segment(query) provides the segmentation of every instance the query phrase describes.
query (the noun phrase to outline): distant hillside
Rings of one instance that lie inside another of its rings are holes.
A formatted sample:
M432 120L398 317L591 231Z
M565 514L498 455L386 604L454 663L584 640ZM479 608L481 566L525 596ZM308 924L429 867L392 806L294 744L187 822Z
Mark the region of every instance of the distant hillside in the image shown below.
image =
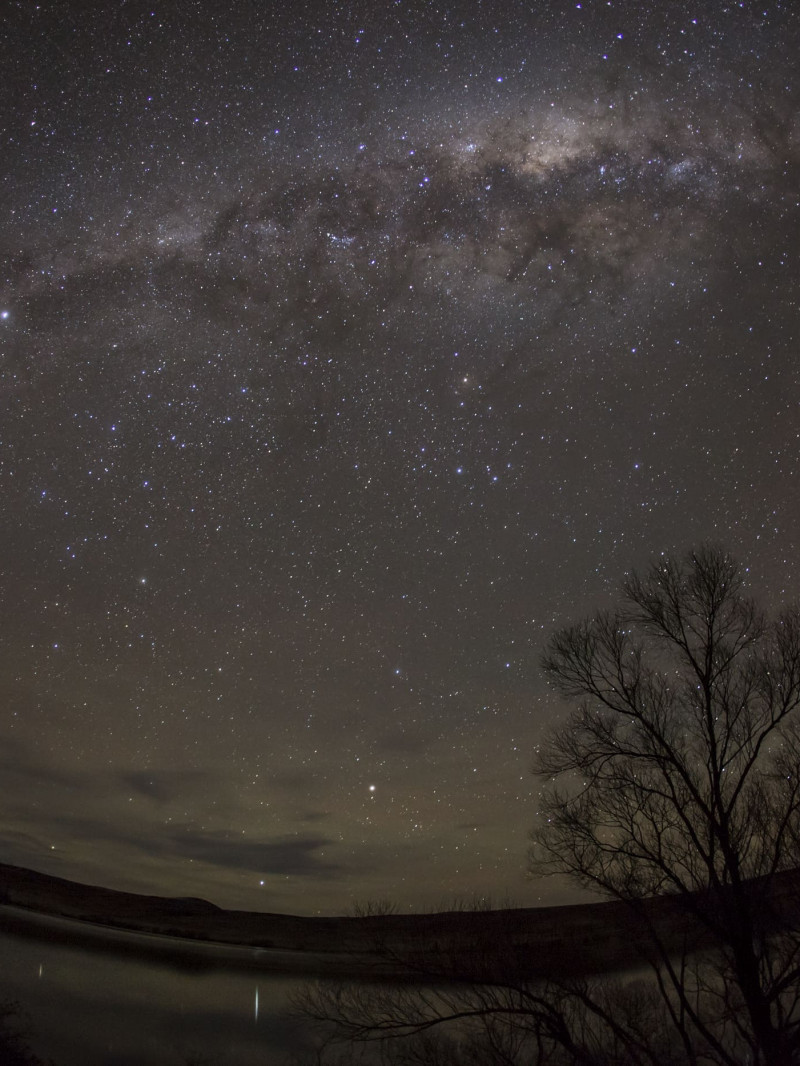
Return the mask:
M149 896L90 886L0 863L0 902L39 913L133 931L287 952L348 956L354 973L414 968L489 973L510 967L529 976L569 976L631 968L640 965L649 944L644 921L637 921L626 904L615 902L498 911L326 918L225 910L199 898ZM699 947L703 931L686 915L677 897L664 896L647 901L646 915L678 949L684 942ZM783 922L800 918L800 870L778 875L772 901Z

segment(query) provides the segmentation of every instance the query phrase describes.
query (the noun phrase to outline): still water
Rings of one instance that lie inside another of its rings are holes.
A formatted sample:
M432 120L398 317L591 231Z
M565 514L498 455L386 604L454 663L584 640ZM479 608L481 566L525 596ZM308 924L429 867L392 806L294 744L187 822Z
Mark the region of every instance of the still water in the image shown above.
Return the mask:
M38 1055L58 1066L214 1066L283 1066L308 1050L311 1038L303 1021L286 1016L289 995L313 978L283 976L268 969L275 964L273 953L198 944L184 948L169 939L107 930L92 932L91 927L57 918L36 917L11 907L0 907L0 1000L14 999L24 1010L29 1045Z

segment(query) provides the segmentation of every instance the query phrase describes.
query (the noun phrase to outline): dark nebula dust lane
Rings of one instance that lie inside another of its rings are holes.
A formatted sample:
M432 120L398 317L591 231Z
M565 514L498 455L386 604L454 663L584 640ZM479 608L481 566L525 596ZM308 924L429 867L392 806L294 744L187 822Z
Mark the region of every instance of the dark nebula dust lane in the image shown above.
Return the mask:
M797 595L800 96L796 64L800 17L790 3L721 3L301 4L285 12L264 4L67 4L15 5L3 26L6 114L0 133L0 528L1 532L0 749L8 790L0 831L0 859L114 887L207 896L224 905L341 912L354 897L387 896L418 907L451 895L508 893L523 902L569 899L563 886L527 883L524 858L538 790L528 771L533 745L564 710L543 688L536 655L552 626L607 603L624 572L655 554L718 539L748 564L753 591L773 607Z

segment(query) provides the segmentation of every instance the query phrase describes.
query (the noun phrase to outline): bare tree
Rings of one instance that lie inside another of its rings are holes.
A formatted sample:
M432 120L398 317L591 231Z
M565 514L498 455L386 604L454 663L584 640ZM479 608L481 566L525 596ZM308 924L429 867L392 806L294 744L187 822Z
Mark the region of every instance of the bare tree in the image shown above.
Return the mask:
M538 751L535 770L546 779L531 859L534 870L564 872L580 884L629 903L641 922L649 923L656 983L688 1062L752 1063L779 1066L799 1060L798 1005L800 986L800 933L794 923L793 878L781 874L800 865L800 613L791 608L771 623L743 592L739 568L723 550L706 546L682 560L662 557L642 577L635 574L624 583L622 608L564 628L552 637L542 660L546 675L564 697L580 701L577 709ZM695 924L697 951L678 953L647 915L646 898L673 893Z
M384 897L379 897L360 900L354 900L348 909L348 914L353 917L360 918L376 916L388 915L397 913L399 908L396 902Z

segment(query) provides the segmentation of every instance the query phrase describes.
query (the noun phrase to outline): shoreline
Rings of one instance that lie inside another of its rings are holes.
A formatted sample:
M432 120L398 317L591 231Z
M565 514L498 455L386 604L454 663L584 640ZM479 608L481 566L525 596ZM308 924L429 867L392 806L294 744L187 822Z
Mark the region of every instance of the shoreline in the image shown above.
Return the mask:
M199 973L230 970L251 971L266 977L281 977L374 978L395 976L381 971L376 960L360 959L344 954L265 948L146 931L46 913L17 905L0 904L0 928L5 934L52 945L61 945L104 954L133 956L151 962L161 962Z
M19 867L0 864L0 921L40 927L46 921L71 923L65 938L91 940L95 945L125 943L132 949L182 958L234 954L239 964L278 973L365 978L418 979L453 976L487 980L512 975L523 980L565 979L632 970L642 965L652 947L647 924L657 925L666 944L709 946L707 931L689 914L678 896L660 896L644 901L639 916L624 902L606 901L539 908L347 917L319 917L227 910L198 898L146 896L77 883ZM800 870L777 875L771 892L777 915L784 920L800 911Z

